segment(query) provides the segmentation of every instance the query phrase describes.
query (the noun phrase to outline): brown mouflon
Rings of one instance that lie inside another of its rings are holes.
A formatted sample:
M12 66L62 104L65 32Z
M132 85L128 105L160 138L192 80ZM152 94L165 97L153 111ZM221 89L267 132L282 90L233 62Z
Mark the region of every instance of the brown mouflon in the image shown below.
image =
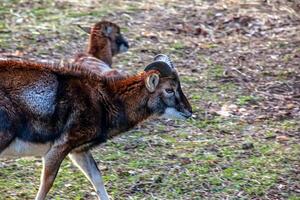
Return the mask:
M43 168L40 185L36 200L44 200L52 185L62 161L67 155L78 166L94 186L99 199L104 200L109 199L98 167L89 150L96 145L104 142L108 139L130 129L151 116L160 116L169 118L186 119L192 116L191 107L180 86L179 76L167 56L161 54L155 58L154 62L147 66L144 71L139 74L127 77L122 76L111 78L94 73L78 65L63 63L38 63L30 61L10 60L0 60L0 157L15 156L43 156Z

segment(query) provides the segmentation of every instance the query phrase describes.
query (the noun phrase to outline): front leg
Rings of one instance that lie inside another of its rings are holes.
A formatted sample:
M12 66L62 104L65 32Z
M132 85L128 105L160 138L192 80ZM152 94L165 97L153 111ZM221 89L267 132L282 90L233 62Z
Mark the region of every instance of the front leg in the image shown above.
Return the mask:
M89 151L86 151L82 152L76 152L69 154L70 159L71 159L76 166L81 170L92 184L97 193L98 198L101 200L109 200L109 197L105 189L104 183L103 182L101 173L97 166L96 162L93 157L91 153Z
M49 151L43 158L43 168L41 176L41 181L40 185L39 190L35 199L38 200L43 200L45 199L47 194L52 186L58 172L60 166L62 162L69 152L69 147L65 144L63 145L54 145Z

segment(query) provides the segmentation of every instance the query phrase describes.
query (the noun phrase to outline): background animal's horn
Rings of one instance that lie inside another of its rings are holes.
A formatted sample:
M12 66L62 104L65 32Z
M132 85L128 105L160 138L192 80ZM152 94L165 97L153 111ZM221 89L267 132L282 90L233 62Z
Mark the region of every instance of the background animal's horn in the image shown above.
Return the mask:
M174 68L174 66L170 58L166 55L162 54L159 54L155 56L154 61L161 61L166 63L172 68Z
M84 27L78 24L76 26L85 32L89 34L90 34L91 30L91 28L89 27Z
M146 66L146 69L145 67L144 71L155 70L159 71L161 75L161 76L166 77L171 76L172 74L172 69L169 65L169 64L163 61L155 61Z

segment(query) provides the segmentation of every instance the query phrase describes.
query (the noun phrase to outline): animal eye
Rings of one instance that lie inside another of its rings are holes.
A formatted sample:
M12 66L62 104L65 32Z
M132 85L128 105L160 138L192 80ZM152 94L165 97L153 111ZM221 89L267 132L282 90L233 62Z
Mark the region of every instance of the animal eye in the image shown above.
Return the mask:
M175 93L174 92L174 90L172 89L165 89L165 91L169 94Z

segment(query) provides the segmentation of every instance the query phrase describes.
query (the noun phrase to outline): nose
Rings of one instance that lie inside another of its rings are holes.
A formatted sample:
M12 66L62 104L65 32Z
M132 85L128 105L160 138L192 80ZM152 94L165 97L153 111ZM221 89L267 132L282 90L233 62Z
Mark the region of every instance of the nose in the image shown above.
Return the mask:
M121 35L117 37L116 42L118 45L123 45L127 48L129 48L129 45L127 40Z
M124 46L128 48L129 48L129 44L127 40L124 39Z
M192 112L190 111L186 111L185 113L184 111L184 115L186 118L190 118L192 116Z
M182 104L182 110L184 110L185 116L188 118L192 116L192 108L186 97L182 91L180 86L180 82L179 84L179 91L180 97Z

